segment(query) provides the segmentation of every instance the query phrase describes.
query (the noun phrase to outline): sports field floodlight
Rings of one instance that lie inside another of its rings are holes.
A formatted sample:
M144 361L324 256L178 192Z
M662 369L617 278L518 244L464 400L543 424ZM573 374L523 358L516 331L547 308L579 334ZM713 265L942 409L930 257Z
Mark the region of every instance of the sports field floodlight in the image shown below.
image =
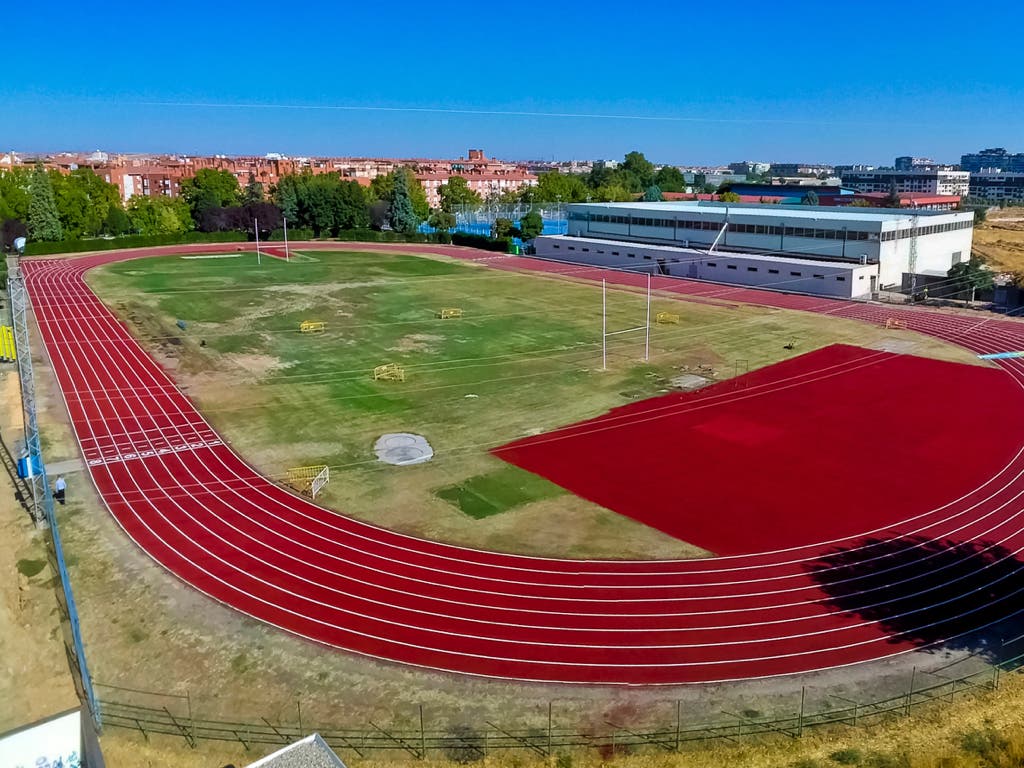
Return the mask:
M14 239L13 244L15 250L19 256L23 255L26 247L27 241L25 237L21 236Z

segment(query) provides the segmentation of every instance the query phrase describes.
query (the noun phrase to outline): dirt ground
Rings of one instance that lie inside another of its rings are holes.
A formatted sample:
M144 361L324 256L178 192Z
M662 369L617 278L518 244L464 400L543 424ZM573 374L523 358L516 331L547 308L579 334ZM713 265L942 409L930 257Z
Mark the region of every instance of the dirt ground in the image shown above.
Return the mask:
M15 499L15 489L6 472L0 472L0 733L77 706L78 702L67 661L55 586L56 575L50 566L44 531L36 529L25 510ZM10 366L5 366L0 375L0 437L13 449L12 443L22 437L17 375Z
M1024 219L1019 208L1009 208L990 212L985 223L975 227L973 250L984 258L988 264L1001 271L1012 272L1024 272Z

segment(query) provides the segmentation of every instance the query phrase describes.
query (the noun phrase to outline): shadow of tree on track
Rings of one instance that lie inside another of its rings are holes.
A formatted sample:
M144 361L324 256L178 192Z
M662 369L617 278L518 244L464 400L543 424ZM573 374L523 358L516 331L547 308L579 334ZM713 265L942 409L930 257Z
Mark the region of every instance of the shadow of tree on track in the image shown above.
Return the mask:
M1024 562L1020 555L999 544L982 541L960 541L915 536L892 540L869 538L858 541L855 546L835 549L808 565L809 575L827 596L826 606L877 624L890 636L890 641L972 652L990 663L998 663L1021 651L1019 637L1024 631Z

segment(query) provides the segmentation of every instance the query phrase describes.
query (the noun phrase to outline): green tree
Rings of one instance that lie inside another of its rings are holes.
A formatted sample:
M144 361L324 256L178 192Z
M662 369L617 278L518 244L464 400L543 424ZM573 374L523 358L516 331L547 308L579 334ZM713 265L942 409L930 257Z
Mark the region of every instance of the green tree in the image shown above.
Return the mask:
M514 222L510 219L502 217L497 217L492 225L491 236L497 239L510 237L514 228Z
M432 212L428 220L429 226L438 231L448 231L454 228L457 222L455 217L452 213L441 210Z
M643 153L638 151L633 151L625 155L624 160L618 169L624 173L631 174L635 177L635 182L639 190L651 185L654 180L654 164L648 161Z
M31 199L29 204L27 225L31 238L38 241L58 241L63 239L63 230L60 220L50 177L43 165L40 161L33 171L30 183L30 191Z
M133 230L143 235L178 234L192 229L191 214L187 203L181 198L171 198L163 196L154 197L137 195L132 197L129 201L127 213Z
M994 283L994 274L986 268L981 260L973 257L969 261L956 263L948 270L947 277L950 281L949 286L950 290L954 291L962 297L967 298L973 296L975 291L981 291L991 289Z
M817 194L814 190L808 190L804 196L802 200L803 205L811 206L815 206L819 205L819 198Z
M658 185L650 185L645 191L643 197L643 201L648 202L661 202L665 200L661 189Z
M542 233L543 229L543 221L541 215L535 211L530 211L521 218L519 226L521 232L521 236L524 241L529 241L534 239Z
M404 176L414 212L420 221L425 220L429 215L430 208L425 191L411 168L403 167L386 174L375 177L371 182L370 195L373 200L382 201L389 204L393 204L393 192L396 178L400 173Z
M897 208L902 208L902 201L898 192L895 180L890 185L890 190L884 202L884 207Z
M209 208L229 207L239 204L239 189L236 177L228 170L204 168L197 171L193 177L183 179L181 183L181 195L187 203L195 222L199 224L203 211Z
M724 202L740 202L740 198L741 199L739 195L730 191L726 191L719 194L719 201Z
M111 206L104 221L103 230L105 234L117 236L129 233L131 230L131 223L129 217L120 206Z
M679 169L672 166L664 166L655 173L654 183L664 192L685 192L687 186L684 175Z
M462 176L451 176L446 183L439 187L440 204L443 211L450 213L454 211L456 206L479 206L482 202L481 195L469 187L468 181Z
M264 195L263 184L257 181L253 172L249 172L248 179L243 195L243 201L246 205L264 201Z
M596 189L593 194L594 199L601 202L625 202L634 200L636 195L619 184L609 184Z
M121 208L120 195L117 186L106 181L89 168L78 168L65 175L50 171L50 178L65 238L74 239L83 236L97 235L101 232L109 211L113 208Z
M593 195L592 190L584 180L579 176L552 171L538 175L538 184L530 189L532 200L539 202L559 202L563 203L584 202Z
M336 236L340 230L364 229L369 226L369 202L366 191L356 181L339 181L334 191L334 220L332 231Z
M31 174L28 169L20 168L14 168L0 173L0 220L14 219L23 221L27 220L31 198L30 189Z
M410 196L407 177L403 172L395 175L391 199L390 224L393 230L405 234L413 234L420 222L413 208L413 204Z
M868 200L862 198L860 199L856 199L851 202L848 207L873 207L873 204Z
M290 221L296 224L298 223L298 197L296 189L296 181L297 177L292 175L280 178L275 194L276 201L284 217Z

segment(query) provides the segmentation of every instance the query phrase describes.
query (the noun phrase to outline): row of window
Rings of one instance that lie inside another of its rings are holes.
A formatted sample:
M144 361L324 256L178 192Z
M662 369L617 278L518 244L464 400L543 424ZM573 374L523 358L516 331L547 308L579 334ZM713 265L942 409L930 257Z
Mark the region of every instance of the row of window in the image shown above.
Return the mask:
M789 277L803 277L803 273L799 271L789 271ZM776 268L768 268L766 273L776 275L780 274L780 270ZM755 273L759 271L759 267L749 266L745 268L747 272ZM728 270L738 270L738 265L734 264L726 264L725 267ZM837 282L846 282L846 277L842 275L834 275ZM825 275L821 274L812 273L812 277L816 279L825 279ZM713 268L717 267L717 262L709 262L706 263L706 267ZM864 279L862 274L859 279Z
M879 241L879 233L838 229L832 229L735 223L730 223L727 232L731 233L856 241ZM697 231L720 231L724 222L704 220L684 220L570 212L569 219L575 221L586 221L590 223L606 223L636 226ZM972 228L973 221L965 220L932 225L917 228L917 234L921 236ZM881 241L887 241L910 238L911 228L881 233Z

